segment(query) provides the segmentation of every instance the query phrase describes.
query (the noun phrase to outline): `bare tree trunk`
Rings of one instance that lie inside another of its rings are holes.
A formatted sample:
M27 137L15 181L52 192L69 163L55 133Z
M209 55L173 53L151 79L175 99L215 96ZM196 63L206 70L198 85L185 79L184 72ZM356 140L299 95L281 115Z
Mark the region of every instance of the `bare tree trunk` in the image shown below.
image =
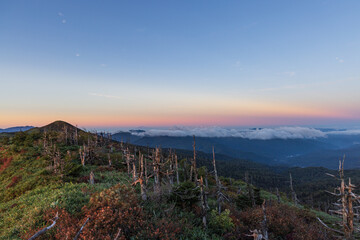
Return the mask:
M276 192L277 200L280 205L281 202L281 198L280 197L279 190L280 189L276 188Z
M212 148L213 156L213 165L215 178L217 189L217 198L218 210L219 214L221 213L222 209L222 198L221 187L221 183L218 177L216 165L215 154L214 147Z
M292 199L295 205L298 205L298 201L296 193L294 190L293 186L293 182L291 173L289 174L290 176L290 186L292 197Z
M352 189L353 185L351 183L351 179L349 178L348 192L347 197L348 206L347 207L348 210L347 223L350 235L351 238L354 232L354 225L353 221L354 217L353 206Z
M83 225L82 225L80 229L77 233L73 240L77 240L81 233L86 224L88 223L89 219L88 217L87 219Z
M145 182L146 186L148 183L148 176L147 165L147 161L145 157L144 162L144 168Z
M94 185L92 184L94 184L94 174L91 170L90 176L90 180L89 178L90 184Z
M142 200L146 201L147 200L146 187L146 181L143 180L147 178L146 174L144 177L145 168L144 170L144 158L142 154L140 153L139 152L140 166L141 171L140 176L140 182L141 194Z
M156 148L155 156L154 169L154 190L156 195L159 196L161 195L161 189L160 172L160 164L161 160L159 148Z
M196 160L196 149L195 134L193 137L194 141L193 146L193 165L194 177L196 185L198 185L198 180L197 182L198 177L197 173Z
M107 154L108 158L108 164L110 168L112 165L111 156L110 158L110 153Z
M78 129L76 124L75 133L75 144L78 145L78 130L76 129Z
M85 166L86 154L86 147L84 143L83 147L80 147L79 152L80 157L82 166Z
M175 156L175 168L176 174L177 184L180 184L179 176L178 165L178 159L176 153Z
M263 213L263 220L261 225L262 229L262 233L263 237L264 240L269 240L268 236L267 223L266 208L266 202L265 199L262 205Z
M207 208L206 198L204 188L203 179L201 176L199 183L200 181L200 192L201 196L202 212L202 221L205 228L207 227L207 220L206 218L207 210L206 206Z
M126 154L126 161L127 167L128 175L130 175L130 170L131 172L130 167L130 153L128 148L127 147Z
M135 161L133 161L133 168L132 172L133 178L133 182L136 182L137 178L137 174L136 169Z

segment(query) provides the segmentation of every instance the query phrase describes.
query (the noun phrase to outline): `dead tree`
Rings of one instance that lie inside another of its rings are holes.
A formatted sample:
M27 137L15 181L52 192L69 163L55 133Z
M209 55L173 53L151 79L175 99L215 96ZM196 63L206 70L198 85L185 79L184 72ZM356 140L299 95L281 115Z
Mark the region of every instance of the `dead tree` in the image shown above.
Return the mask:
M91 218L87 218L87 219L83 225L82 225L80 229L77 233L73 240L77 240L83 230L83 229L90 219Z
M221 209L224 197L223 193L222 192L222 188L220 180L217 173L216 162L215 158L215 154L214 147L212 148L213 156L213 162L214 174L216 183L217 193L217 197L218 211L220 215L221 213Z
M160 195L161 193L161 186L160 171L161 159L160 152L159 148L156 148L155 153L155 158L153 162L154 181L154 191L156 195Z
M44 228L36 233L31 237L27 240L33 240L35 239L46 232L47 231L54 227L59 217L58 218L58 213L56 213L55 217L52 219L51 220L53 223L49 226Z
M140 184L141 196L142 200L145 201L147 200L147 196L146 189L148 178L147 173L146 175L145 170L144 155L139 152L139 159L140 171L139 178L138 178L134 181L132 185L136 185L138 183Z
M144 163L144 173L145 183L147 186L148 182L148 176L147 163L147 159L145 158L143 159Z
M43 140L43 147L45 151L46 153L47 151L47 145L48 147L47 139L47 133L48 132L44 131Z
M296 193L294 190L293 186L293 182L291 173L289 173L290 177L290 187L292 198L293 201L295 205L298 205L298 201Z
M126 151L126 158L127 170L128 174L130 174L130 170L131 172L130 167L131 156L130 153L129 148L127 148Z
M76 141L74 141L77 146L78 144L78 128L76 124L75 131L75 136L74 137L76 138L74 140Z
M176 176L177 184L180 184L179 174L178 165L178 159L176 153L175 156L175 168Z
M68 142L68 128L65 124L63 128L64 132L65 144L69 143Z
M266 208L266 203L265 199L262 205L263 213L263 220L261 224L261 226L262 230L261 228L262 238L265 240L269 240L268 233L267 223Z
M249 180L249 176L247 170L245 173L245 182L247 186L249 200L250 198L252 205L253 208L256 205L254 195L254 191L252 186L250 185Z
M82 166L85 166L86 154L87 156L86 151L86 147L84 143L83 147L80 147L79 149L79 153L81 161Z
M174 174L173 176L174 168L174 153L173 155L170 151L169 161L170 161L169 169L167 171L168 180L171 186L173 186L174 182Z
M345 183L344 170L344 165L345 155L343 159L339 161L339 178L331 174L326 174L340 181L340 187L336 188L333 193L329 192L331 194L340 198L339 202L342 204L335 203L334 205L338 207L338 210L330 210L330 212L340 215L342 218L342 225L343 229L342 233L347 240L353 239L354 231L355 233L354 224L354 216L357 216L354 212L354 204L360 204L360 196L356 195L353 190L356 186L351 183L351 179L348 180L348 184ZM335 229L325 226L331 230Z
M249 235L247 235L245 236L253 237L253 240L262 240L263 238L263 236L259 230L256 229L252 231L251 230L249 231L253 234Z
M144 156L140 153L139 152L140 167L141 165L140 174L140 182L141 194L142 200L146 201L147 199L146 188L146 184L147 180L144 180L148 178L147 177L145 173L144 160Z
M90 184L93 185L94 183L94 177L95 177L93 172L91 171L89 179Z
M201 177L199 181L200 185L201 204L202 208L202 221L205 228L207 227L207 221L206 217L207 213L207 208L206 195L204 189L203 178Z
M280 194L279 195L279 190L277 187L276 190L277 201L280 205L281 201Z
M112 163L110 153L107 154L108 160L108 164L110 168L112 165Z
M135 161L134 160L132 165L133 165L132 175L133 179L133 182L136 182L137 180L137 175Z
M192 170L194 177L196 185L197 185L197 181L198 177L196 163L196 149L195 134L193 137L194 140L193 145L193 155L192 166Z

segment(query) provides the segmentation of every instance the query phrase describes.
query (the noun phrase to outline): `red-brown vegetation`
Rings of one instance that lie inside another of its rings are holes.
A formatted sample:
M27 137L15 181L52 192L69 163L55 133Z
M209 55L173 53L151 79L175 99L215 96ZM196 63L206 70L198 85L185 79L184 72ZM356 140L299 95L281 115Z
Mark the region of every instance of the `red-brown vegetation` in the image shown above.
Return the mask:
M0 168L0 172L4 171L10 164L13 159L13 157L5 157L1 159L0 160L1 165Z
M15 185L20 181L21 181L22 177L23 176L15 176L13 177L12 177L11 181L6 187L6 189L13 187Z

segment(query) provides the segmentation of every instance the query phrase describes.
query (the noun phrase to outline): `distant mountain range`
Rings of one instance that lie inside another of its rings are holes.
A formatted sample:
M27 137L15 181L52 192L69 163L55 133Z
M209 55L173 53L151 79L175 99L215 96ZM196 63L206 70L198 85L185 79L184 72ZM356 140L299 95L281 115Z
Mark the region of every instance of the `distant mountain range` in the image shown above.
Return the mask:
M334 169L338 168L338 160L346 153L346 158L345 167L349 169L354 168L360 168L360 133L354 132L350 134L344 134L347 130L338 130L328 129L320 131L312 129L312 132L302 129L300 134L290 135L286 132L278 133L264 129L251 129L251 133L245 132L247 137L224 137L212 136L208 137L204 136L203 132L197 132L203 137L196 137L196 146L197 150L210 154L214 145L216 153L236 159L249 160L272 166L286 165L292 167L296 166L301 167L324 167ZM113 139L143 146L155 147L160 146L164 148L174 148L178 149L191 150L193 141L192 136L165 136L150 134L143 130L131 130L127 132L119 132L113 135ZM161 130L163 135L168 132ZM292 130L291 134L296 133ZM310 135L308 138L305 134ZM267 133L271 132L271 136Z
M13 127L2 129L0 129L0 133L10 133L22 131L26 131L31 129L35 127L31 126L16 126L18 127Z

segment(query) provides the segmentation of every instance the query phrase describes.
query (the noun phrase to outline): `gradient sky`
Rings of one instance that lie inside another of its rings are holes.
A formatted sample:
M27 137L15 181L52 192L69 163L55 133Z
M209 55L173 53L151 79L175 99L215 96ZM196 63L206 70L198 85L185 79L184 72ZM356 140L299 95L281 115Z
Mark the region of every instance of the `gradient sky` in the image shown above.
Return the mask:
M86 127L201 125L216 125L233 126L358 124L360 116L360 1L315 1L255 1L101 1L75 0L67 1L3 0L0 4L0 128L18 125L31 125L40 126L59 119Z

